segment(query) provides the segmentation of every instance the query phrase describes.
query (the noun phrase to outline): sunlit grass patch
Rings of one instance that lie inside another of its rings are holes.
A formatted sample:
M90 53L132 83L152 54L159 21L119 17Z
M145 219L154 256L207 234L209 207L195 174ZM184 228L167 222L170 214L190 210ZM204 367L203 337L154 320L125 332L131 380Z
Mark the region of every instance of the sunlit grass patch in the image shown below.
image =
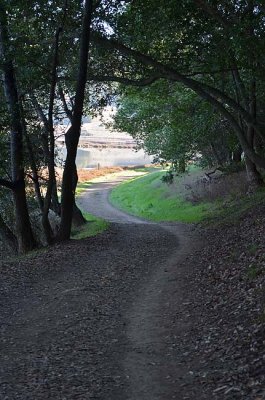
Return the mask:
M71 236L72 239L83 239L89 237L96 236L96 235L101 233L110 227L108 222L100 218L94 216L89 213L85 212L83 212L83 214L87 222L86 224L78 228L74 228L72 231Z
M170 187L161 181L164 171L149 174L143 177L137 178L123 183L114 189L110 196L110 201L117 207L134 215L150 220L158 221L200 222L206 215L208 210L211 205L204 203L195 205L190 202L186 201L180 195L173 192Z
M76 188L76 196L78 196L88 189L92 184L91 182L81 182L83 183L78 183L77 187Z

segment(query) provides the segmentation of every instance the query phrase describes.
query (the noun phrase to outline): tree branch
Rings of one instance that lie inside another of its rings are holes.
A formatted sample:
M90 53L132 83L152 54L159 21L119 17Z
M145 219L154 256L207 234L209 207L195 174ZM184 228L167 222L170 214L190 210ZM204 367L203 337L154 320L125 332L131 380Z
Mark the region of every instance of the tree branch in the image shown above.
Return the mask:
M246 138L234 116L226 107L228 104L232 109L232 110L241 114L246 122L250 125L261 135L263 135L262 127L256 123L255 119L233 99L218 89L204 83L199 82L184 75L166 65L162 64L151 57L136 50L132 49L113 39L108 39L93 32L92 37L93 41L101 46L111 50L115 49L126 55L130 56L147 66L152 66L163 78L181 83L188 87L208 102L224 116L230 123L238 137L238 138L243 149L252 161L262 168L265 168L265 162L264 158L255 153L249 144Z
M140 87L149 85L162 78L160 75L152 76L139 80L133 80L128 78L115 76L96 76L90 75L88 79L88 81L107 82L116 82Z
M64 110L65 113L71 122L72 122L72 110L70 110L67 104L63 90L61 86L58 87L58 92L62 102Z
M259 135L263 137L263 131L264 127L257 123L255 119L253 119L249 112L242 107L233 99L220 90L201 82L195 80L177 71L172 68L157 61L150 56L133 49L129 48L116 40L103 37L93 32L92 37L94 42L108 49L113 49L114 48L124 54L132 57L145 65L153 67L160 75L160 77L174 81L180 82L194 91L201 94L207 92L208 101L214 100L215 105L218 98L219 105L226 104L229 105L235 112L239 112L248 124L252 125Z
M46 132L49 132L49 122L46 116L37 99L33 93L30 93L30 95L31 101L35 109L40 120L43 124Z

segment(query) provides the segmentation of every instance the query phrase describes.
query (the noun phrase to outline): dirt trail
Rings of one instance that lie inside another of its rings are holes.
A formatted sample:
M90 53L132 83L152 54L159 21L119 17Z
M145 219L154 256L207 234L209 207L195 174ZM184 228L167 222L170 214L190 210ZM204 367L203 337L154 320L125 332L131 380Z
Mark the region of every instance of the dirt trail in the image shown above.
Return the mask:
M187 271L184 259L196 244L195 232L181 224L153 224L125 214L113 208L107 201L109 189L128 176L114 176L92 186L79 200L83 208L114 222L109 230L98 237L75 241L49 248L46 252L1 264L0 272L1 276L0 295L0 328L1 348L0 371L0 399L65 400L159 400L212 399L211 394L207 397L201 389L192 387L191 363L186 360L185 350L182 346L182 338L191 333L191 325L189 315L186 311L190 288L186 278Z
M177 366L180 356L176 352L177 345L176 341L177 335L186 335L191 328L190 322L185 321L185 312L183 306L186 300L185 283L185 272L183 268L178 268L192 250L199 247L199 240L187 225L179 223L153 223L127 214L113 207L108 200L111 189L118 184L135 176L132 172L121 172L105 177L88 189L79 201L80 207L96 215L101 216L112 222L131 224L153 224L162 237L167 231L174 235L175 241L172 254L165 260L157 265L148 281L141 285L130 308L126 313L127 327L126 333L129 345L124 354L123 366L128 378L129 387L126 398L133 400L153 400L180 399L185 398L185 391L182 380L189 377L189 368L181 363ZM194 394L198 400L200 395L194 388Z
M132 348L127 354L124 363L125 369L130 377L130 393L128 398L132 400L167 399L185 399L186 390L182 383L190 377L190 367L183 362L183 351L177 338L189 334L192 327L190 319L185 314L185 303L187 299L187 283L185 279L185 270L182 263L191 250L190 233L182 226L177 227L175 250L171 256L157 267L150 279L139 289L139 295L128 313L128 327L127 332ZM194 395L197 399L202 398L194 387ZM176 227L170 229L175 231Z
M113 187L127 180L143 175L144 174L140 172L130 171L124 171L119 172L111 174L92 180L93 184L92 186L87 188L85 192L78 200L78 203L82 209L111 222L120 223L132 223L139 224L146 223L148 222L141 219L125 213L119 210L114 207L109 203L108 198L110 192Z

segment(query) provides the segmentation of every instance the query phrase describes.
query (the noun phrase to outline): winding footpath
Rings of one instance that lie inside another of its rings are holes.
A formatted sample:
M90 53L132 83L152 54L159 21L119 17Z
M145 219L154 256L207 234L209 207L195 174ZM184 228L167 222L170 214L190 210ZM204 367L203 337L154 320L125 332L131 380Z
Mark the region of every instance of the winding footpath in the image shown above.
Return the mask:
M180 318L175 318L182 313L181 305L185 302L186 293L182 291L181 282L183 278L183 268L178 270L178 264L182 263L195 246L198 246L198 238L191 234L191 230L187 225L179 223L153 223L125 213L111 205L108 199L111 190L117 185L136 176L132 171L123 171L123 172L96 179L96 183L90 187L78 202L81 208L95 215L117 224L128 224L127 231L134 229L132 225L141 224L141 229L144 233L147 244L154 232L149 232L148 225L152 225L161 239L170 236L170 242L172 246L166 259L156 260L154 250L154 258L149 260L155 267L147 282L144 282L126 314L127 326L126 334L129 345L124 354L123 367L129 382L129 386L126 396L121 395L121 399L139 400L164 399L185 399L185 391L181 394L181 387L175 383L190 373L183 365L176 367L177 360L175 348L176 344L174 338L185 331L190 329L190 323L185 322Z
M79 199L79 204L83 209L112 222L110 229L97 237L53 247L42 254L37 254L17 262L9 262L1 266L2 281L0 290L1 334L0 399L70 399L130 400L211 399L206 394L192 386L192 364L186 362L186 350L182 345L182 339L191 333L192 325L185 308L189 301L189 287L185 259L189 253L200 245L193 228L183 224L169 223L151 223L126 214L114 208L108 201L109 192L118 183L131 177L129 172L109 175L93 184Z

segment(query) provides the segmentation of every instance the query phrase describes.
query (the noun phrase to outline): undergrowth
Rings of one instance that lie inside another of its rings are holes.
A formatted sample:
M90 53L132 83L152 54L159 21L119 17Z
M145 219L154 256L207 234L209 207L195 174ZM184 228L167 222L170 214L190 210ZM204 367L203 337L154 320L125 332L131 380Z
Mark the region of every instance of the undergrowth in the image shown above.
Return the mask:
M248 194L243 195L239 198L238 196L231 196L224 199L220 199L215 202L214 212L210 211L207 216L206 222L210 224L218 225L231 224L238 223L242 217L244 215L250 212L251 210L259 205L264 203L265 193L265 188L261 188L254 193L247 195Z

